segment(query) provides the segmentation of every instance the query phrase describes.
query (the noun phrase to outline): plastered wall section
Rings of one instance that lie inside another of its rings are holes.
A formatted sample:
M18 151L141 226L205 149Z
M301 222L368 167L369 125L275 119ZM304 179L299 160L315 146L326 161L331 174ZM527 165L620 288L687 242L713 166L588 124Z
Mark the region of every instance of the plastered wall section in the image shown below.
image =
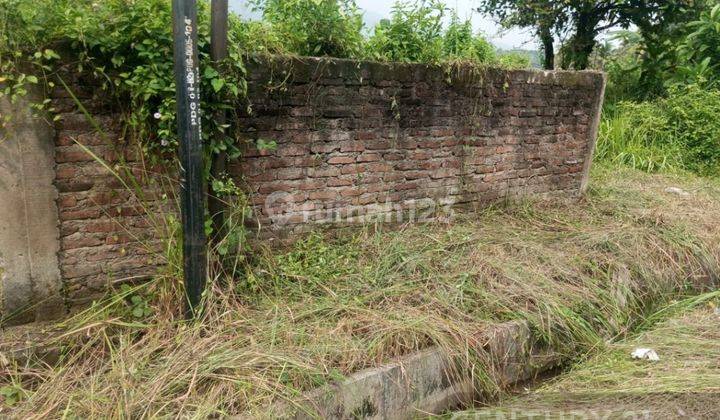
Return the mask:
M56 204L57 192L54 186L55 170L53 131L51 123L43 116L33 116L26 99L13 103L2 97L0 101L0 113L10 119L0 131L0 287L2 323L6 325L57 318L66 311L61 294L61 275L58 266L59 238L58 212ZM31 93L30 100L37 100L39 95Z

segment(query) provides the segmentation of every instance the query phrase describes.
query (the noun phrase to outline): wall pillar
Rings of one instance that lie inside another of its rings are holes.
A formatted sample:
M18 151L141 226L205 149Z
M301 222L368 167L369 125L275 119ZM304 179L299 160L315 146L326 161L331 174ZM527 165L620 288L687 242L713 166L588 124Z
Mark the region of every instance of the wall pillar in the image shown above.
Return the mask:
M0 131L0 311L3 325L46 320L62 316L66 310L61 293L62 283L58 262L59 242L58 213L56 201L58 193L54 185L54 132L49 121L31 114L27 100L20 100L13 105L5 98L0 98L0 116L10 116L10 121ZM42 97L38 93L30 95L29 99Z

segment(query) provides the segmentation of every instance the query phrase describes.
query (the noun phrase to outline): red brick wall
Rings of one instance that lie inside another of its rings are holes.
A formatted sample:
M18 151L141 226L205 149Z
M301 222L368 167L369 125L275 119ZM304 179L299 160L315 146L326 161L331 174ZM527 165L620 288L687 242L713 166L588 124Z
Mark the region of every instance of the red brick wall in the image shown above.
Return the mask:
M242 159L231 163L229 170L250 192L256 217L267 228L286 231L323 223L342 221L361 222L371 217L396 222L445 214L451 205L478 206L501 198L527 195L571 197L579 194L594 141L593 128L605 79L598 73L477 70L406 64L399 65L320 59L275 59L252 59L248 64L251 113L238 109L246 153ZM109 282L151 274L163 258L154 253L158 248L156 220L147 215L132 192L73 141L78 140L102 158L114 163L122 153L137 176L142 166L133 150L122 145L118 117L88 84L76 80L78 93L108 136L99 135L62 90L57 92L54 100L63 117L57 124L56 156L61 234L60 261L67 297L73 302L103 291ZM152 209L162 204L157 183L143 189ZM278 146L275 151L259 150L251 145L258 139L275 141ZM155 181L164 177L149 176Z
M416 209L414 217L431 215L431 211L417 210L418 205L438 209L451 204L470 205L487 203L500 198L527 195L576 195L580 190L584 166L591 150L591 125L596 115L604 79L600 73L475 70L468 68L447 68L411 64L397 65L320 59L253 61L248 64L253 114L241 118L248 138L277 141L278 149L270 152L250 148L242 160L231 165L232 174L246 178L261 223L283 229L305 227L307 222L328 222L341 219L367 220L378 214L382 219L406 221L414 215L398 211Z
M74 84L73 91L93 114L94 121L103 128L100 133L75 106L75 101L62 89L55 90L53 104L61 115L55 126L56 187L59 193L58 206L60 229L60 247L59 260L65 298L69 306L80 304L104 292L111 283L143 279L153 274L162 260L157 233L162 232L162 220L156 217L158 207L163 204L158 192L162 190L161 183L151 180L135 149L126 145L123 138L119 115L107 107L102 98L97 98L91 85L79 82ZM133 178L141 183L142 187L136 188ZM122 165L117 165L121 156L126 160ZM111 165L110 169L101 162Z

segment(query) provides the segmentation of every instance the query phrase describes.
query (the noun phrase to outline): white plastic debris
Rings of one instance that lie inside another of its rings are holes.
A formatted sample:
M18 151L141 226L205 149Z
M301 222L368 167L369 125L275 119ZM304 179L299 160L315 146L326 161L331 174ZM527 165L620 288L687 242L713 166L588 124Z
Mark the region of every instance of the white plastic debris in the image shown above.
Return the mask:
M684 198L689 197L691 194L688 192L676 187L669 187L665 189L665 192L669 194L673 194Z
M653 361L659 361L660 359L658 355L655 350L648 348L636 348L631 355L633 359L637 359Z

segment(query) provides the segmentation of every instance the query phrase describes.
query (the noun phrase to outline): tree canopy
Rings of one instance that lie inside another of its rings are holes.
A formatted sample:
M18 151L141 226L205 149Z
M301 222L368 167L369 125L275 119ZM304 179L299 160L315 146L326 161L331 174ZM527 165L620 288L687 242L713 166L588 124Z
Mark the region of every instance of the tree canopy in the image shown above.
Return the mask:
M656 43L674 23L692 20L702 11L708 1L702 0L679 0L670 2L663 0L480 0L479 11L493 16L506 27L527 27L535 29L546 51L546 67L553 68L548 49L552 51L555 38L562 40L561 63L563 68L586 69L590 62L590 57L597 44L597 38L600 33L612 28L628 28L635 25L643 37Z

